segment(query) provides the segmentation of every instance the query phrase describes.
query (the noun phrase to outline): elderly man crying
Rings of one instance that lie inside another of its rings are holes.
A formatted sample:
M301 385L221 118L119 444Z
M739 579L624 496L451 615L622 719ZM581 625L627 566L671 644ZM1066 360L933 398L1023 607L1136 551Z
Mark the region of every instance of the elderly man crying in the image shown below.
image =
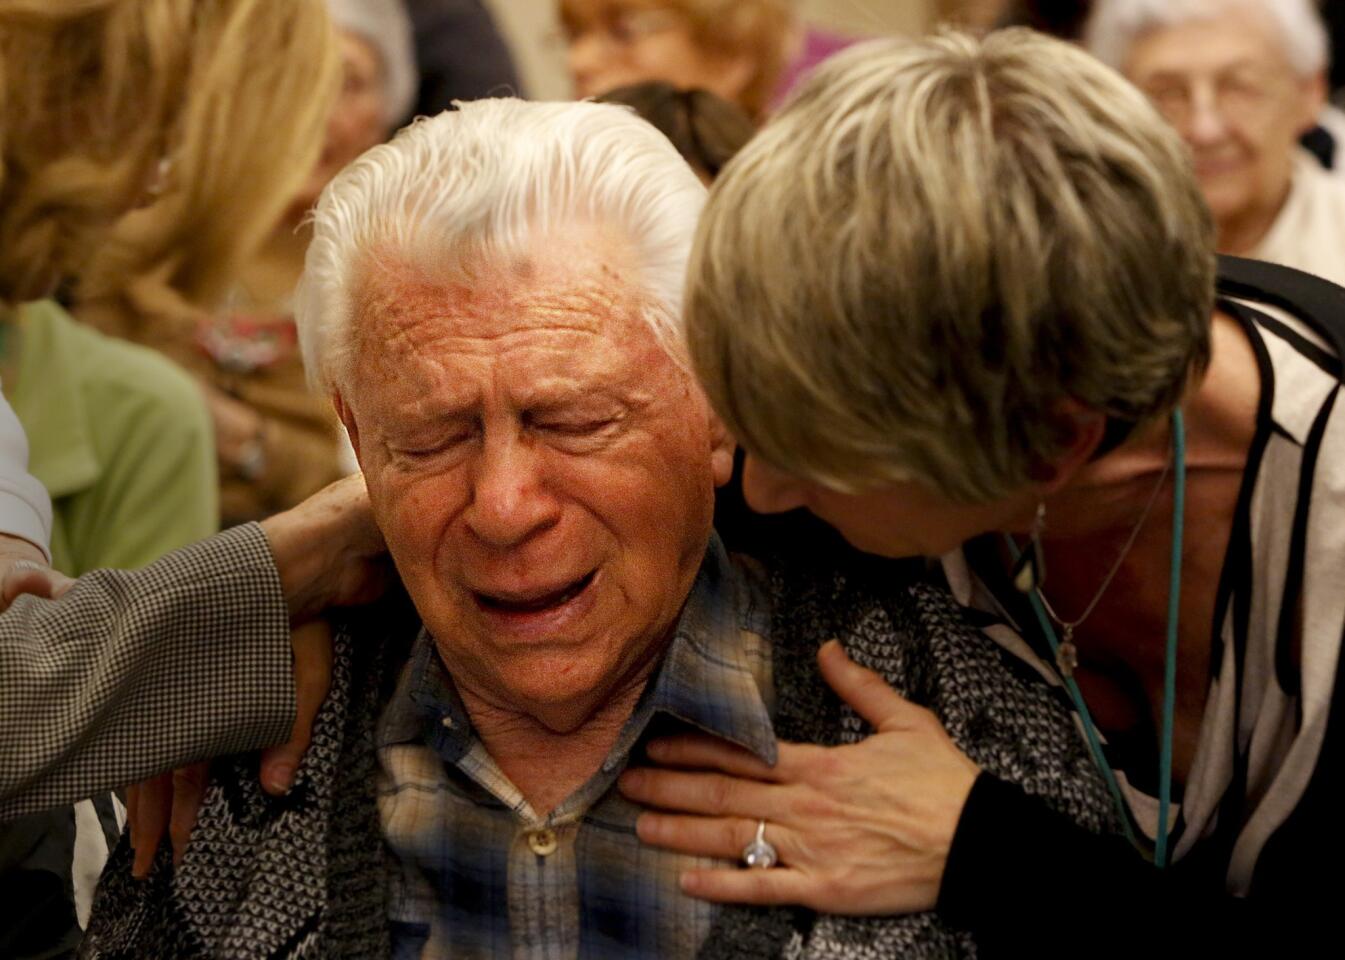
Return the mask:
M930 912L871 921L828 912L722 906L684 894L679 878L694 867L739 877L743 862L784 875L801 864L786 820L827 815L845 830L844 814L789 801L745 808L726 795L712 811L735 817L714 858L643 845L636 831L642 808L622 794L617 780L659 735L698 733L724 740L764 778L787 759L777 739L835 745L857 741L870 731L817 674L817 649L831 638L927 710L890 695L903 723L941 723L975 761L947 772L970 789L980 767L1025 784L1094 831L1112 828L1107 795L1056 691L1006 664L997 647L961 619L952 598L905 567L857 555L753 561L727 555L711 529L714 488L731 474L732 445L684 363L679 327L682 281L705 189L660 133L618 106L487 100L416 124L339 175L321 199L297 312L306 358L346 425L410 605L364 608L338 629L333 687L291 796L277 800L259 792L244 757L217 765L196 832L175 874L165 851L148 885L129 881L129 851L120 849L105 880L85 950L87 956L661 958L846 955L863 943L878 956L959 956L974 946ZM832 650L830 678L859 686L871 675ZM952 675L978 676L980 701L954 693Z
M646 285L622 207L650 201L616 181L612 197L591 199L595 216L519 232L488 252L466 243L438 265L389 252L354 265L353 306L359 320L348 333L360 362L333 384L335 402L351 437L399 572L482 743L539 818L557 808L605 760L661 654L706 551L715 482L725 482L733 447L688 374L668 353L655 332L673 323L669 304ZM668 218L689 230L700 188L690 176L679 193L668 192L648 219ZM524 221L535 198L519 196L516 217Z

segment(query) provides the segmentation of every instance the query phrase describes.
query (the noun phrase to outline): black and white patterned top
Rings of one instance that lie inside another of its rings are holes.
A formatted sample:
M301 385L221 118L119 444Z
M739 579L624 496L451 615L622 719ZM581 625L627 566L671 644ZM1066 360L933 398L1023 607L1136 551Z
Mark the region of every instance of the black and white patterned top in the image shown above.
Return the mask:
M1345 689L1338 666L1345 619L1345 403L1339 403L1345 335L1345 290L1287 268L1221 257L1218 307L1238 321L1251 343L1260 368L1261 392L1258 419L1216 600L1209 692L1196 752L1170 834L1175 863L1195 861L1208 888L1236 898L1289 900L1307 881L1301 870L1305 860L1325 847L1340 854ZM989 635L1048 675L1054 674L1037 624L1016 624L1002 612L1008 608L959 552L944 559L944 569L955 596ZM1157 831L1158 800L1137 788L1116 753L1110 753L1138 835L1152 839ZM1043 837L1037 850L1048 861L1057 843ZM946 891L948 901L969 901L967 890Z

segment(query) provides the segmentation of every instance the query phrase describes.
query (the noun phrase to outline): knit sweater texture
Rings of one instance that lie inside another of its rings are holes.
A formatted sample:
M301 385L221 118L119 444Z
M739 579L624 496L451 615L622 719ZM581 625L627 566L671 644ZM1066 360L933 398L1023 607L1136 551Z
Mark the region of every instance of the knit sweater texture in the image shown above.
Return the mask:
M165 846L148 881L132 881L129 841L124 837L103 878L80 956L113 960L222 957L243 960L362 960L389 956L383 856L375 794L374 726L418 622L406 605L384 604L355 614L337 629L333 683L293 791L279 800L261 792L255 755L218 760L185 861L175 870ZM825 685L816 668L816 648L835 637L855 661L879 672L901 694L933 711L955 743L987 772L1014 783L1094 832L1116 830L1115 811L1060 691L1000 649L968 622L943 588L912 575L910 566L857 560L826 566L778 561L769 568L777 735L784 740L832 745L858 742L873 731ZM974 957L977 949L968 934L946 926L934 913L868 918L822 915L798 908L725 907L700 953L703 960Z

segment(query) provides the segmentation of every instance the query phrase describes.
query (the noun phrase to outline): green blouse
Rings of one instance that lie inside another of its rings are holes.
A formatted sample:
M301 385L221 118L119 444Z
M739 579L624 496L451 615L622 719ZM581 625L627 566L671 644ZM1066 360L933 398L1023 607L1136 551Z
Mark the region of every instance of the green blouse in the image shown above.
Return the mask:
M75 322L56 302L43 301L24 305L13 316L20 332L13 382L3 385L31 445L29 471L47 487L53 502L52 558L54 567L74 577L96 568L138 568L177 548L211 535L218 525L218 492L212 428L203 398L189 375L153 351L104 336Z

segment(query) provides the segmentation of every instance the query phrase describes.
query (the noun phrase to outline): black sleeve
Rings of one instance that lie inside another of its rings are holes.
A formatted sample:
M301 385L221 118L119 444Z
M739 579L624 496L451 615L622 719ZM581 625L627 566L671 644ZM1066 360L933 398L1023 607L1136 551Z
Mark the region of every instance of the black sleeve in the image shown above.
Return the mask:
M470 100L496 96L521 96L519 77L509 49L490 12L480 0L412 0L406 5L415 28L416 52L421 79L415 111L417 115L434 115L449 107L454 99Z
M1143 859L1122 836L1092 834L1013 785L982 772L966 802L949 855L936 909L948 924L970 931L977 941L979 957L1022 956L1027 949L1035 956L1207 956L1232 957L1253 956L1265 944L1284 949L1287 927L1294 940L1309 933L1305 924L1328 923L1322 913L1295 918L1225 894L1221 883L1210 872L1181 865L1162 872Z

